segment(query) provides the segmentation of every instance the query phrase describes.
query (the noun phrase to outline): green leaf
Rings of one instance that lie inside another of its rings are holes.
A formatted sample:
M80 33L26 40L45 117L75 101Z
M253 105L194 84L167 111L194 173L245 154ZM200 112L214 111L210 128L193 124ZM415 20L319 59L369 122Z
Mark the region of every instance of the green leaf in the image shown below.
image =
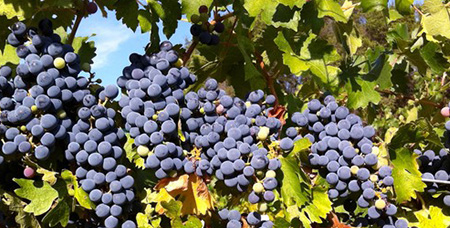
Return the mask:
M320 223L322 223L322 219L326 218L327 214L332 210L332 203L329 199L328 194L328 188L324 186L318 185L312 189L312 202L302 210L302 213L306 214L308 219L309 220L302 220L303 224Z
M283 218L280 217L276 217L274 221L274 227L279 228L290 228L291 226L291 224Z
M199 14L199 12L198 10L200 6L205 5L209 7L210 7L213 2L213 0L181 0L182 12L182 13L186 15L187 19L190 20L191 16L194 14Z
M64 228L67 224L68 224L70 215L70 209L69 205L70 201L70 198L66 198L68 199L60 200L57 205L46 214L42 221L45 223L49 224L50 227L53 227L60 223Z
M438 74L442 74L448 67L448 63L446 60L439 51L441 51L438 49L440 49L438 44L432 42L428 42L426 45L421 48L420 49L420 54L425 62L426 62L428 66L429 66L433 73Z
M396 0L395 2L395 6L398 12L404 15L410 14L411 12L411 4L415 3L414 2L414 0Z
M433 37L442 36L446 38L450 38L450 19L448 9L440 0L428 0L424 1L423 10L425 14L422 16L422 20L421 22L424 32Z
M244 65L245 73L245 81L250 81L251 83L251 89L253 90L265 88L266 85L264 80L262 77L261 73L258 71L253 63L252 59L250 58L250 54L251 54L255 51L252 42L247 37L242 34L243 32L242 28L240 26L236 29L237 33L237 37L238 47L242 54L245 60L245 67Z
M340 70L338 67L327 65L325 60L323 59L316 59L308 61L308 65L310 66L310 70L317 79L322 83L328 85L337 85L338 81L338 77L337 77L340 72Z
M133 146L134 144L134 139L129 136L129 134L127 134L127 141L125 144L123 148L126 154L126 156L128 160L136 165L136 167L143 169L145 168L145 161L137 152L137 148Z
M166 216L172 219L179 218L181 213L182 203L183 202L172 200L168 201L170 202L164 201L161 202L161 206L166 210L164 211Z
M139 10L138 13L138 19L141 30L141 33L146 33L150 31L152 27L153 22L152 21L152 15L149 11L145 10Z
M411 151L406 148L400 148L394 151L390 150L390 157L393 167L392 177L394 178L394 187L396 195L396 201L399 203L413 199L417 198L416 192L423 192L426 186L426 184L422 182L421 174L418 169L418 165L416 161L417 155Z
M277 0L279 3L290 7L291 8L297 7L298 8L302 8L302 6L308 1L304 0Z
M347 21L347 17L345 16L343 11L339 3L333 0L319 0L317 1L313 1L316 3L316 7L318 11L318 17L321 18L328 16L333 18L337 21L346 23Z
M248 12L250 17L255 17L260 16L263 21L267 24L271 24L272 20L272 18L276 10L278 3L276 0L244 0L244 7L247 11Z
M299 140L298 140L294 143L294 147L292 151L289 153L288 157L292 157L300 155L301 160L303 161L307 161L307 157L309 153L309 150L308 150L312 144L307 138L303 138Z
M374 11L381 11L387 9L388 4L388 0L361 0L361 5L363 9L365 12Z
M355 82L350 82L346 84L346 88L348 92L348 99L347 106L352 109L356 109L362 107L367 107L369 103L379 104L381 97L380 95L375 89L377 82L372 82L366 81L360 78L355 78Z
M185 222L184 227L185 228L202 228L203 226L203 225L200 219L194 216L189 216L187 221Z
M174 33L178 25L178 20L181 19L181 6L179 2L177 1L165 1L159 2L155 0L148 0L148 2L150 6L153 10L163 22L163 31L167 38L170 38Z
M76 37L73 42L72 45L75 51L80 57L80 64L86 63L91 64L93 63L93 59L96 55L95 50L96 52L95 42L93 41L88 41L89 37Z
M282 201L287 207L292 206L300 207L304 206L308 202L310 202L311 191L310 187L310 183L309 179L300 167L298 160L294 157L281 157L280 160L282 165L281 168L283 175L281 191Z
M20 226L20 228L28 228L32 227L35 228L39 228L41 227L38 220L36 218L33 214L25 212L24 209L23 205L25 205L25 202L21 201L21 199L3 191L0 188L0 192L2 197L2 202L0 206L4 206L3 205L7 206L7 210L10 212L16 212L15 220L16 224Z
M116 11L116 18L117 20L121 20L123 24L124 24L129 28L134 31L136 31L136 29L139 23L138 18L138 5L136 1L122 0L118 0L114 5L114 7Z
M93 209L95 208L95 204L89 199L89 195L80 187L79 186L75 175L73 175L69 170L65 170L61 173L61 177L66 183L69 194L73 194L75 198L80 205L81 206L87 209Z
M7 19L17 18L17 20L21 21L32 16L36 10L36 5L34 1L20 2L4 0L0 0L0 15L3 15L7 17Z
M19 64L20 60L20 59L17 55L14 47L10 45L5 45L5 47L3 51L0 50L0 66L7 64L5 63Z
M367 74L363 76L363 79L369 81L376 81L379 86L380 89L386 89L391 87L392 83L391 79L392 75L391 70L392 72L392 66L390 65L390 61L389 57L385 53L381 53L376 59L372 65L370 70ZM374 55L377 53L372 53L369 49L368 54L369 56Z
M415 215L418 221L418 223L413 224L415 225L419 228L434 228L449 227L450 225L450 217L445 215L442 211L442 209L438 207L434 206L430 206L429 210L424 209L419 211L414 212Z
M280 31L274 41L277 46L278 46L279 50L283 52L283 64L284 64L289 67L291 73L297 74L298 75L305 71L309 69L309 67L306 61L302 60L299 56L295 54L290 45L286 39L281 31Z
M37 216L42 214L48 211L52 205L54 200L58 197L58 192L54 189L46 182L36 182L32 180L22 179L18 179L14 178L13 180L21 187L14 191L19 197L27 199L31 201L24 209L25 213L26 212L32 213ZM42 185L41 187L37 187L36 185Z

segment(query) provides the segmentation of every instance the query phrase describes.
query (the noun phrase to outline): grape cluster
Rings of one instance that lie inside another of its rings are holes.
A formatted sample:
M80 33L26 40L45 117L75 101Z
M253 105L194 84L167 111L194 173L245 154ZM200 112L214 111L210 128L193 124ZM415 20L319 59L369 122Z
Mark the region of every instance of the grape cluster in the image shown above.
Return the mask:
M211 45L215 45L219 44L220 40L218 34L222 33L225 29L225 25L221 22L217 22L211 23L207 20L209 20L208 7L204 5L199 7L199 15L194 13L191 17L191 21L193 24L190 29L191 34L195 37L198 37L199 41L203 44Z
M78 111L78 120L72 129L70 142L65 153L67 160L76 162L78 166L75 173L80 183L83 190L89 193L90 200L97 205L96 210L96 215L100 218L104 219L104 225L108 228L117 227L119 223L119 218L125 216L124 211L128 209L135 196L133 189L134 181L133 177L127 174L127 168L121 164L117 164L117 160L121 158L123 153L122 147L124 138L126 139L124 131L120 128L115 127L114 119L116 114L114 109L105 107L96 96L89 94L83 98L83 106ZM105 94L106 98L113 99L118 95L118 91L117 87L110 85L100 92ZM128 220L123 223L122 227L135 227L134 223Z
M185 164L184 168L187 173L195 173L199 176L208 175L214 175L228 187L235 188L240 192L245 192L250 185L253 189L248 198L251 203L256 204L262 199L268 202L276 200L274 191L279 186L276 177L276 172L282 165L277 157L280 152L293 150L293 140L286 138L278 142L278 137L281 126L281 120L269 116L275 102L275 98L272 94L265 97L264 92L260 90L249 93L246 100L242 100L236 97L234 98L226 94L224 90L219 89L216 79L208 79L205 84L197 93L193 92L187 93L185 99L186 107L181 109L182 130L186 140L187 144L201 150L201 154L194 159Z
M309 161L312 167L319 169L319 173L323 176L330 185L328 193L330 199L345 198L351 194L357 197L356 204L362 208L368 208L368 219L382 221L381 217L391 220L397 211L396 206L388 202L386 193L390 190L393 184L392 169L388 166L378 167L378 148L373 146L372 139L376 132L372 126L364 126L360 118L356 115L351 113L346 107L338 105L333 96L325 96L323 105L318 99L311 100L307 105L307 109L302 113L298 112L292 115L291 120L298 127L291 127L286 130L286 136L293 138L301 133L312 142L311 151Z
M123 70L123 76L119 77L117 82L120 87L126 90L128 96L122 95L119 103L122 108L122 116L126 121L125 128L133 139L139 155L146 158L146 167L156 170L155 175L160 179L175 175L179 171L183 169L183 165L186 161L180 142L178 135L178 124L180 112L180 104L184 104L184 94L183 90L196 81L196 77L189 73L188 69L184 67L180 67L180 61L170 42L166 41L161 43L159 52L150 56L134 54L130 55L130 59L131 65L127 67Z
M15 47L17 55L22 60L15 70L16 74L13 78L13 70L7 66L0 67L0 131L2 154L0 158L0 164L4 159L3 155L10 156L16 154L33 152L36 159L41 160L46 160L58 145L66 145L67 133L72 127L73 119L70 112L80 103L89 90L90 81L84 77L78 76L81 68L79 58L72 47L61 43L61 38L53 32L51 21L44 19L39 22L39 30L33 27L29 28L22 22L15 23L11 28L12 33L8 37L8 43Z
M431 194L435 194L437 191L444 190L448 190L446 182L450 180L448 171L450 168L450 159L448 158L449 154L447 149L440 149L438 156L433 150L428 150L423 152L417 149L413 151L419 156L417 159L420 166L420 170L422 173L422 178L427 185L426 191ZM444 204L447 206L450 206L450 194L445 194L442 199ZM443 183L439 183L439 181L443 181Z
M116 114L114 110L98 103L107 98L114 99L118 94L118 89L114 86L100 87L97 91L98 95L92 95L90 90L91 80L77 75L81 72L80 58L71 46L61 43L61 38L53 32L51 20L44 19L39 24L41 35L33 28L27 28L23 23L19 22L12 26L12 32L7 41L16 48L17 55L24 60L16 68L17 75L11 80L12 69L5 67L0 68L1 94L0 107L2 111L0 120L1 136L3 140L2 151L4 155L11 155L17 152L25 153L34 151L34 156L39 160L46 160L59 145L65 149L65 156L68 161L77 161L76 175L83 189L89 193L90 200L97 204L96 213L98 217L103 218L111 214L104 222L106 227L118 227L118 217L122 215L122 210L126 210L126 203L132 201L135 193L131 190L135 180L127 174L127 170L125 166L117 164L117 160L122 156L121 140L125 138L124 130L115 128L114 118ZM26 167L23 175L28 178L32 178L35 174L34 168ZM126 220L121 227L135 227L134 222Z
M272 228L273 226L273 222L266 220L262 219L262 217L259 213L255 212L251 212L247 215L243 217L239 211L235 210L234 210L223 209L218 212L219 216L222 221L226 222L226 227L229 228L240 228L244 227L265 228ZM243 222L247 223L244 226Z

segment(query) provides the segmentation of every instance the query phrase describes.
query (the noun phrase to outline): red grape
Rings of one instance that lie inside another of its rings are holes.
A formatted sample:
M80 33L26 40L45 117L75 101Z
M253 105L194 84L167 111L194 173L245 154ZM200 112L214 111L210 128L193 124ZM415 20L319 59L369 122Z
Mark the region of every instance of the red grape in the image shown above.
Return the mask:
M89 2L87 5L87 11L89 14L93 14L97 12L98 8L97 4L93 2Z
M208 7L204 5L203 5L199 7L199 13L207 13L208 11Z
M450 108L449 107L445 107L441 109L441 115L445 117L449 117L450 115Z
M35 170L32 168L27 166L24 170L24 172L23 172L25 177L28 178L33 178L35 174Z

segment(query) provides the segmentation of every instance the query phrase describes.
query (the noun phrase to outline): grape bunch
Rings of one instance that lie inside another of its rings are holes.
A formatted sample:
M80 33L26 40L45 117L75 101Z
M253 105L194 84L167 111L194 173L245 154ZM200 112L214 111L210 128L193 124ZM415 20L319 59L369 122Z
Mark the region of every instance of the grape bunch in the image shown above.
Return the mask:
M116 128L114 120L116 113L114 109L104 107L94 95L88 94L83 98L83 106L78 111L78 116L79 120L74 125L70 133L72 137L66 151L66 156L67 160L76 162L79 167L76 170L75 174L80 183L83 190L89 193L90 200L97 205L95 211L96 216L104 220L104 224L106 228L118 227L120 218L126 217L125 211L129 211L130 205L134 200L135 194L132 188L134 184L134 178L127 174L127 168L117 162L122 156L123 152L122 148L124 139L126 139L124 131L120 128ZM108 99L114 99L118 94L118 90L116 86L109 85L103 91ZM121 227L136 227L134 223L130 220L126 220Z
M207 6L203 5L199 7L199 14L193 14L190 19L193 24L190 29L191 34L195 37L198 37L199 41L203 44L210 45L215 45L219 44L220 40L218 33L219 34L225 31L225 27L222 22L218 22L214 21L210 23L209 20L209 11Z
M81 69L79 58L70 45L62 44L59 35L53 33L51 20L44 19L39 22L39 30L33 27L27 28L24 23L18 22L11 26L12 33L8 36L8 43L15 47L17 55L22 60L15 70L16 74L13 78L13 70L7 66L0 67L0 133L2 153L0 157L0 163L4 161L4 156L12 157L16 154L33 153L36 160L46 160L59 144L65 148L68 131L72 128L74 117L72 111L74 106L79 106L85 95L89 93L90 80L78 75Z
M255 212L251 212L247 215L245 216L241 215L240 211L234 210L223 209L218 212L219 216L222 221L226 222L226 227L229 228L240 228L244 227L265 228L272 228L273 226L273 222L268 220L263 219L261 215L259 213ZM247 223L244 226L243 222Z
M77 75L81 72L80 58L71 46L61 43L61 38L53 32L51 20L44 19L39 24L41 35L35 29L26 27L23 23L19 22L12 26L12 32L7 42L16 47L17 55L24 60L16 68L17 75L11 80L12 69L5 66L0 69L2 85L2 90L0 103L1 113L0 125L3 144L2 153L6 155L11 155L17 152L23 153L34 152L34 157L39 160L44 160L50 157L50 153L60 146L65 149L65 156L68 161L77 161L76 175L83 189L89 193L90 200L98 205L96 209L97 216L101 218L108 216L104 221L105 227L118 227L118 219L127 208L126 203L132 201L134 197L133 187L134 179L128 175L126 167L116 163L123 153L121 141L125 138L124 130L115 128L114 118L116 114L113 109L104 107L99 101L108 99L114 99L118 94L118 89L114 86L101 87L97 91L99 96L90 94L90 86L94 84L88 79ZM31 179L35 174L35 170L31 167L25 167L24 176ZM125 221L121 227L136 227L133 221Z
M437 155L433 150L428 150L423 152L417 149L413 151L420 156L417 158L419 165L419 169L422 174L422 178L427 185L426 191L431 194L435 194L438 191L448 191L447 185L445 182L449 181L449 176L448 171L450 168L450 159L448 159L449 154L447 149L441 149ZM448 194L443 194L443 202L446 206L450 206L450 194L446 193ZM443 181L440 183L438 182Z
M397 211L396 206L388 202L386 193L391 189L393 184L392 169L388 166L378 164L378 148L373 146L372 139L376 133L372 126L364 126L360 118L356 115L351 113L346 107L338 105L333 96L325 96L323 105L318 99L311 100L307 105L307 109L303 112L294 113L291 117L292 122L298 127L289 127L286 131L287 136L293 138L298 137L298 134L302 134L312 142L311 151L309 161L313 168L317 168L321 174L331 186L328 191L329 199L346 198L351 195L357 197L356 204L362 208L368 208L368 219L372 221L376 220L380 221L384 218L392 219Z
M172 44L167 41L161 43L159 52L151 55L152 56L134 54L130 55L130 59L131 65L127 67L123 70L123 76L119 77L117 83L121 88L126 90L127 95L122 95L119 104L122 108L122 117L126 120L125 129L130 133L130 137L134 139L134 143L140 156L146 158L146 167L156 170L155 174L157 178L162 179L167 177L176 175L178 171L182 170L185 162L186 162L178 134L178 124L180 112L180 104L184 104L184 94L183 90L196 81L195 75L190 74L187 68L180 67L178 55L172 48Z
M214 79L208 79L205 84L198 92L188 92L185 97L185 107L181 109L182 131L186 139L185 144L186 151L199 150L203 153L198 155L192 154L188 162L184 166L185 173L195 173L199 176L214 176L227 187L236 189L240 192L245 192L250 186L253 190L248 198L251 203L255 204L261 201L271 202L275 200L275 191L278 186L278 182L276 178L276 171L280 168L281 164L277 156L284 151L289 152L293 147L293 140L286 138L278 142L278 137L281 126L281 120L269 116L275 102L275 98L272 94L265 97L264 92L260 90L249 93L246 100L242 100L236 97L234 98L226 94L224 90L218 88L218 82Z

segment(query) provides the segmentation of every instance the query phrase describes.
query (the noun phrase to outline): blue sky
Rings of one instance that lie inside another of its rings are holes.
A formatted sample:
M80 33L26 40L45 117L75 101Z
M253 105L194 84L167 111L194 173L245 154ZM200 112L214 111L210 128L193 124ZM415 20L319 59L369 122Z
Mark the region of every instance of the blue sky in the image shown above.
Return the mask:
M149 40L149 33L142 34L139 30L135 32L128 28L119 21L117 21L113 12L109 12L107 18L103 18L99 10L97 13L83 19L77 32L77 36L90 36L96 34L89 39L95 41L97 49L92 70L96 73L96 77L102 79L103 85L116 84L116 78L121 75L122 69L129 64L128 58L129 54L136 52L142 54ZM183 21L179 21L178 27L175 33L169 40L175 44L183 44L191 38L190 33L190 23ZM167 39L162 33L160 28L161 41ZM415 4L420 4L425 0L415 0ZM389 0L391 5L395 0ZM158 27L162 28L161 23Z
M113 12L109 12L107 19L102 16L99 10L97 13L83 19L77 32L77 36L90 36L96 34L89 39L94 41L97 48L96 52L97 56L93 59L92 71L96 73L96 77L102 79L103 85L114 84L116 83L116 78L121 75L122 69L129 64L128 56L135 52L143 55L145 47L149 41L149 33L142 34L139 30L135 32L128 28L119 21L117 21ZM183 21L179 21L179 25L175 33L170 39L171 42L179 44L184 44L186 40L190 38L190 24ZM165 40L167 38L161 33L161 40Z

